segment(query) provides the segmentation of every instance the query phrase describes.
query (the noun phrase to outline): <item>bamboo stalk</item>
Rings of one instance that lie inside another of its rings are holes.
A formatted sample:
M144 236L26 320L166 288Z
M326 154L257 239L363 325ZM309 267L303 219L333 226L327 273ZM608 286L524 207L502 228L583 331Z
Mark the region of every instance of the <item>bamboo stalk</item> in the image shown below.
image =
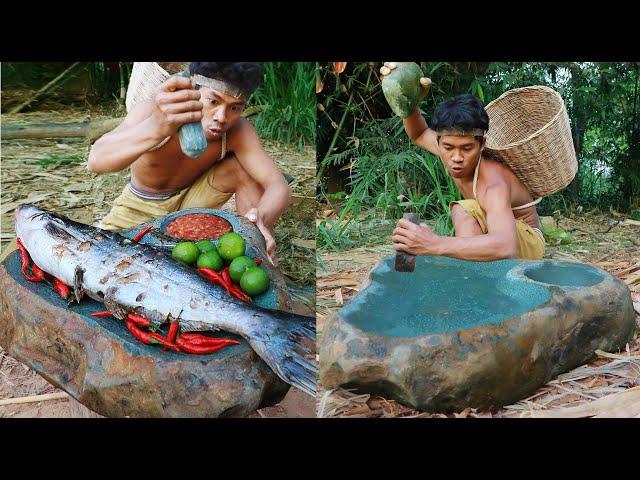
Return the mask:
M69 67L59 75L35 93L28 101L24 102L18 106L13 108L9 113L18 113L27 107L32 103L37 100L45 94L51 91L65 83L70 77L70 73L78 67L82 62L75 62Z
M325 169L324 164L326 160L331 153L334 148L347 116L351 104L353 99L355 90L350 94L350 96L339 124L338 125L335 132L330 145L326 153L324 158L320 164L318 170L317 178L319 182Z
M57 393L38 395L6 399L0 400L0 406L10 405L13 404L32 403L46 401L51 400L64 399L69 397L68 393L62 392L57 392Z

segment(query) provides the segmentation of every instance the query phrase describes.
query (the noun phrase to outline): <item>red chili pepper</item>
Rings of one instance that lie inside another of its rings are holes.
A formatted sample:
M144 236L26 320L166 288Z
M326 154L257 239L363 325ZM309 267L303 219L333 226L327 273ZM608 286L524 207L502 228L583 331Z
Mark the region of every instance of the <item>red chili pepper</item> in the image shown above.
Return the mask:
M232 339L211 337L203 335L197 334L181 334L179 338L183 339L188 343L192 345L225 345L240 344L241 342Z
M20 251L21 257L21 271L27 280L34 282L39 282L43 279L39 279L37 275L33 275L28 272L28 268L31 262L29 254L19 238L17 238L16 243Z
M22 263L24 266L25 262L27 265L30 261L30 258L28 252L19 238L17 238L16 241L17 246L20 251Z
M178 321L174 321L170 323L170 325L169 330L167 336L167 341L171 344L175 343L176 338L179 330L179 323ZM162 350L165 350L169 347L166 347Z
M138 242L152 229L152 226L150 225L139 232L133 239L133 241Z
M128 313L127 316L127 320L132 322L137 325L144 327L150 327L152 324L150 320L142 316L132 313Z
M222 277L225 283L229 286L233 284L233 282L230 276L230 274L229 267L225 267L222 271Z
M31 269L33 273L35 278L40 282L44 281L49 275L41 269L40 269L35 263L31 265Z
M205 277L225 289L229 295L239 299L244 302L250 302L251 300L241 289L234 284L230 277L228 266L221 273L211 269L203 268L199 268L198 271Z
M223 280L220 273L212 269L206 268L198 268L199 273L206 278L210 280L220 284L222 287Z
M92 313L91 316L98 317L112 317L114 316L110 311L104 310L106 311L100 311Z
M150 344L152 339L150 331L149 333L141 329L132 321L127 319L125 323L127 327L134 337L139 340L146 344Z
M228 286L226 282L222 276L222 274L212 269L204 268L198 268L198 270L204 277L222 287L229 292Z
M263 262L264 261L260 258L256 258L258 259L255 259L255 264L258 266L262 264Z
M251 302L251 298L245 294L239 286L233 283L230 287L231 293L233 296L239 299L244 302L249 303Z
M178 337L176 340L176 344L182 351L193 354L205 354L212 353L216 351L220 350L226 347L228 345L198 345L190 343L182 337Z
M70 288L65 283L58 279L54 277L53 279L54 283L54 289L60 296L61 297L66 300L69 297L70 293Z
M227 290L229 294L242 301L247 303L251 301L250 297L249 297L243 292L239 286L234 283L230 276L229 267L227 267L222 271L222 275L224 282L225 280Z
M156 342L165 347L173 350L177 352L178 352L182 351L178 347L177 345L172 342L169 342L166 338L161 335L157 333L156 333L151 332L150 335L151 339L151 343Z

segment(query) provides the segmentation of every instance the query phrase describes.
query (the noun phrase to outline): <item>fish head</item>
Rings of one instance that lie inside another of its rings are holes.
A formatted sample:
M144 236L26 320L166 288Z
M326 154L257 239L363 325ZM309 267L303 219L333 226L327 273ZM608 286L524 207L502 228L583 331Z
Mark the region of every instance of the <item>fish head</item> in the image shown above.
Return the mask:
M31 204L20 204L15 210L15 228L17 237L21 239L23 243L27 242L40 232L42 232L46 223L52 220L49 213Z
M85 233L76 227L76 222L29 204L22 204L17 207L15 211L15 225L16 235L29 251L29 245L34 243L69 242L80 242L85 241L87 237Z

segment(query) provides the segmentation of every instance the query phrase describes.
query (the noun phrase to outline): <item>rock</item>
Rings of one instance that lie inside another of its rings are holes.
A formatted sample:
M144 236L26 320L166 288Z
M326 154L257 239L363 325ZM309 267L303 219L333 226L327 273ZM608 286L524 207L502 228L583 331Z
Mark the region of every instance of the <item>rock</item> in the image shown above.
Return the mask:
M394 70L383 78L382 83L383 93L389 105L394 113L402 118L408 117L418 105L423 88L419 80L423 75L421 69L416 63L410 62L399 62Z
M357 392L379 394L420 410L442 413L462 411L466 408L484 409L506 405L524 398L556 376L589 361L597 349L612 351L623 347L633 336L635 320L629 289L619 279L591 266L563 262L508 260L484 263L463 261L444 257L419 257L414 273L398 273L393 270L393 256L387 256L370 274L367 287L329 320L318 343L320 381L325 388L354 388Z
M168 351L164 353L159 346L145 345L133 338L122 322L114 318L94 318L89 313L105 309L101 304L88 299L69 307L45 283L30 283L21 275L18 252L12 252L0 266L0 344L8 354L29 366L54 385L64 390L93 412L108 417L244 417L257 409L272 405L282 400L289 388L255 353L245 341L209 355L190 355Z

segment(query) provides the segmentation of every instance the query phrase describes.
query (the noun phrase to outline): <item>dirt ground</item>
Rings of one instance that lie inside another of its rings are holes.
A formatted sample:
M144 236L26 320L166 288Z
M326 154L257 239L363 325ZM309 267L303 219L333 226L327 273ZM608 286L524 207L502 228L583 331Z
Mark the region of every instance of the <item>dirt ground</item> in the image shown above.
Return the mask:
M74 220L90 224L103 217L108 211L113 200L119 195L127 181L128 171L111 174L97 175L87 171L84 165L90 146L81 138L9 140L1 142L0 181L0 249L4 249L15 238L13 212L18 203L32 203L65 215ZM302 153L285 145L264 141L264 147L288 178L293 191L292 206L283 216L276 227L277 252L281 270L292 284L309 287L315 286L315 228L314 224L315 194L315 152L310 147ZM28 367L7 355L0 346L0 400L62 392ZM113 117L113 110L96 109L81 110L63 109L11 115L2 114L2 124L75 122ZM34 403L0 405L0 417L69 417L69 399L63 398ZM304 417L315 416L315 400L292 387L284 400L278 405L255 412L251 417ZM223 210L233 210L234 202L232 198Z
M450 415L422 413L383 397L339 389L335 390L318 389L318 417L376 418L381 417L537 417L558 415L589 416L637 416L640 412L640 224L614 212L609 215L583 212L572 217L544 217L545 222L561 228L574 236L570 245L547 245L545 258L587 263L597 266L622 279L629 287L634 305L638 327L634 339L620 352L598 352L597 358L588 364L561 375L521 401L503 408L484 412L470 409ZM384 257L394 252L389 238L385 245L370 245L339 253L323 252L319 253L320 265L317 270L317 322L318 338L322 337L322 330L329 316L340 309L343 304L359 292L370 270Z

